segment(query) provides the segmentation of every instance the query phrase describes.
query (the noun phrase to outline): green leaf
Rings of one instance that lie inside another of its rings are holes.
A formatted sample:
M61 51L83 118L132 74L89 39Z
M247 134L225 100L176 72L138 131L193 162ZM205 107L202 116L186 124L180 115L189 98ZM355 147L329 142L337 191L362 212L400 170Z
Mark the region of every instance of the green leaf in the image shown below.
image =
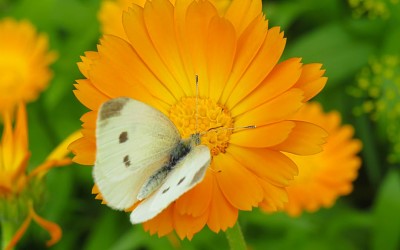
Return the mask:
M129 220L128 218L125 218L125 221L120 221L122 212L118 211L111 211L111 209L105 206L101 207L104 209L102 214L95 223L91 225L92 229L91 233L86 241L83 249L87 250L104 249L109 249L119 237L127 227ZM125 217L129 216L124 216Z
M322 63L324 68L329 79L327 86L339 84L346 84L345 79L352 76L356 72L364 65L366 64L373 49L372 45L365 41L358 40L352 36L345 28L336 23L333 23L319 28L318 30L305 34L303 37L296 41L288 41L288 49L284 52L285 58L294 57L302 57L304 63Z
M372 249L378 250L383 249L389 250L394 249L392 250L400 249L400 174L398 170L392 170L387 175L379 191L373 210L374 222L372 240Z
M389 25L387 31L383 40L384 41L383 48L381 54L384 55L400 55L400 45L399 47L400 41L400 34L399 23L391 23L390 27Z
M284 31L288 31L289 28L298 24L298 22L305 22L311 24L311 26L318 26L322 23L329 22L330 20L334 20L340 17L342 11L341 4L336 0L314 1L316 0L304 0L302 1L264 1L263 7L263 11L266 15L266 16L270 21L272 25L277 25L281 27Z

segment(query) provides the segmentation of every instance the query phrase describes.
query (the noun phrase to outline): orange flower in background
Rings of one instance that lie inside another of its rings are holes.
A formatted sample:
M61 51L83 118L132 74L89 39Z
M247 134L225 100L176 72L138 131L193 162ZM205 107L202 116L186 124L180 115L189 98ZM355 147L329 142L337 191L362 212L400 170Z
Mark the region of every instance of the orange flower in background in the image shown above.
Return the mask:
M101 4L100 10L98 14L98 18L100 23L100 27L101 33L106 34L110 34L118 36L126 39L126 37L122 23L122 15L123 11L128 9L131 5L136 4L143 6L146 0L103 0Z
M290 154L286 154L297 164L300 173L294 179L287 188L289 200L284 209L290 216L299 216L303 210L310 212L314 212L321 207L331 207L339 196L349 194L352 190L352 183L357 177L361 161L357 154L361 149L362 146L359 140L353 139L354 131L353 127L349 125L341 125L340 113L335 112L324 113L321 106L317 103L313 103L304 106L295 116L294 119L314 123L325 129L330 134L327 139L327 143L323 145L323 151L317 154L308 156L301 156Z
M48 51L48 38L43 34L37 34L34 27L27 21L16 21L9 18L0 21L0 112L14 107L20 102L29 102L35 100L40 92L45 89L52 75L48 65L55 61L56 54Z
M239 210L250 210L258 205L274 210L283 208L287 197L285 188L297 173L297 167L283 152L305 155L320 152L326 133L319 127L308 122L292 120L293 114L305 103L323 88L327 80L320 64L303 65L297 57L278 63L284 49L286 40L278 27L270 28L262 13L260 1L234 1L222 10L211 1L177 0L174 5L168 0L153 0L141 5L132 4L130 9L122 15L122 23L126 38L106 35L102 39L97 52L87 52L78 66L86 79L77 81L75 95L90 111L83 116L83 137L71 144L70 148L76 155L74 160L80 164L93 165L95 161L96 147L95 129L97 112L102 103L112 98L126 96L147 103L167 115L175 124L184 139L195 132L196 102L195 74L199 79L198 118L200 132L217 127L227 128L256 125L256 129L229 130L219 129L206 133L202 138L202 144L209 146L212 156L212 162L203 181L173 203L159 215L144 224L144 228L152 234L165 235L175 230L181 238L191 238L206 225L215 232L232 227L236 222Z
M15 129L12 128L12 112L4 112L2 118L4 122L4 129L0 146L0 223L2 227L2 234L7 234L14 235L9 242L3 242L3 249L12 249L23 235L32 220L33 220L50 233L51 238L46 244L50 246L58 242L61 237L61 230L58 225L42 218L35 212L34 206L42 195L44 186L43 177L50 168L60 166L64 166L71 163L71 159L65 156L68 152L67 145L78 137L79 133L75 133L69 137L49 155L45 162L27 174L27 168L30 155L28 147L27 117L25 107L22 103L18 108ZM15 230L18 226L19 230Z
M98 18L100 23L100 27L102 34L107 34L114 35L118 36L127 40L127 39L122 22L122 18L123 12L128 10L133 4L141 6L144 6L146 0L103 0L101 3L101 7L98 14ZM214 3L217 9L222 12L225 10L232 0L209 0ZM170 0L171 3L174 4L176 0Z

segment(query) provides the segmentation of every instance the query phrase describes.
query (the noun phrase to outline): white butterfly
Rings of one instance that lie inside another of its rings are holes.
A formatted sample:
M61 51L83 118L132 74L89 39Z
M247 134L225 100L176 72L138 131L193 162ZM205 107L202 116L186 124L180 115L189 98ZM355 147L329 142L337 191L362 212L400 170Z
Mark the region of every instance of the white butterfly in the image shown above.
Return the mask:
M195 133L188 139L182 139L174 124L161 112L141 102L128 98L122 97L109 100L103 104L99 110L96 127L96 143L97 149L95 165L93 169L94 179L104 199L110 207L120 210L129 208L138 201L143 200L131 213L130 219L133 224L140 223L153 218L179 197L200 182L204 177L211 158L210 152L207 146L200 145L200 133Z

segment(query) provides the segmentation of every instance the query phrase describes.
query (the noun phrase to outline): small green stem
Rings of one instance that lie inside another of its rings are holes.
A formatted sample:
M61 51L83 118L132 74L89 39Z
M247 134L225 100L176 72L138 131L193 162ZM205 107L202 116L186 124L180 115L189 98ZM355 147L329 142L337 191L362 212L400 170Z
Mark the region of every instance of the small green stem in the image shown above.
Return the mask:
M2 242L1 249L5 249L13 237L15 232L14 229L14 224L5 220L4 219L1 223Z
M383 169L382 169L378 153L377 144L373 137L374 133L367 116L363 115L356 120L356 128L359 136L363 143L362 155L365 161L366 170L370 181L376 188L382 177L382 173Z
M242 233L239 223L237 222L232 228L228 228L225 233L231 250L245 250L247 249L245 240Z

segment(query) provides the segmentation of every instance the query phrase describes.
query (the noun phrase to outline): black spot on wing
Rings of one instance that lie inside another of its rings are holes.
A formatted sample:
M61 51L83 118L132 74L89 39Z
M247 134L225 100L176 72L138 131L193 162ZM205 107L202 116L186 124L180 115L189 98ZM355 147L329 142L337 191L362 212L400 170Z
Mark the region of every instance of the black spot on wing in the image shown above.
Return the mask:
M125 131L121 133L119 137L119 142L120 144L126 142L128 139L128 133Z
M184 178L181 178L177 184L177 186L181 184L185 179L187 177L182 177Z
M166 193L170 188L170 187L167 188L162 191L162 194Z
M128 167L132 164L131 163L129 157L129 155L127 155L123 158L123 162L127 168Z
M102 105L100 110L99 117L100 120L104 120L109 118L119 116L122 109L129 100L129 98L114 98L116 99L112 99L106 102Z

